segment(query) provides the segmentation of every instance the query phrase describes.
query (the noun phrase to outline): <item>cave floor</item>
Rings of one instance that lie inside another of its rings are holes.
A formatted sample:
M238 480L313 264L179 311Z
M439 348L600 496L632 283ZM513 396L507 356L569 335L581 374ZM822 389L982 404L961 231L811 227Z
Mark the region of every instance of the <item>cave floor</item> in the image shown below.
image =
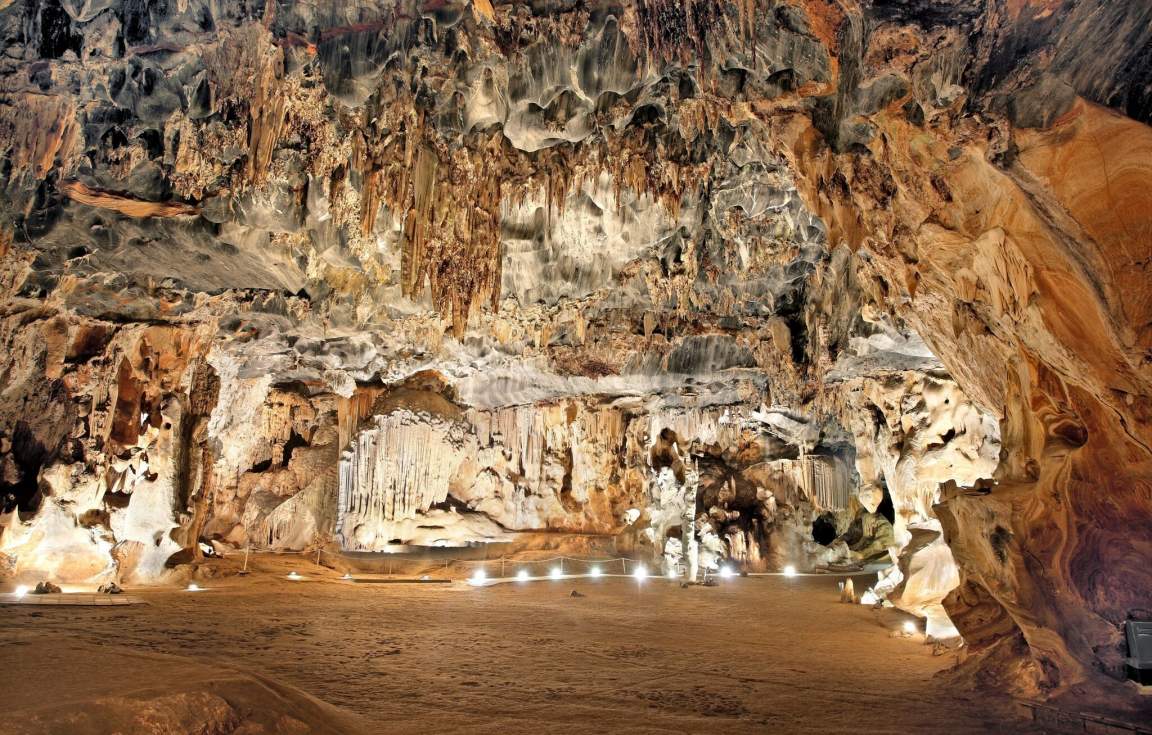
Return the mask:
M912 733L1028 732L1003 697L952 692L938 673L955 662L955 653L937 655L919 640L894 635L907 616L838 602L836 578L749 578L726 580L719 587L682 589L669 580L651 579L641 587L629 579L547 581L476 588L463 585L361 585L336 581L289 582L278 577L256 575L219 582L203 593L136 589L150 604L120 607L7 607L0 614L0 687L6 694L9 722L67 701L131 691L177 691L202 678L214 679L225 697L235 669L264 682L298 688L355 716L366 731L383 733L658 732Z

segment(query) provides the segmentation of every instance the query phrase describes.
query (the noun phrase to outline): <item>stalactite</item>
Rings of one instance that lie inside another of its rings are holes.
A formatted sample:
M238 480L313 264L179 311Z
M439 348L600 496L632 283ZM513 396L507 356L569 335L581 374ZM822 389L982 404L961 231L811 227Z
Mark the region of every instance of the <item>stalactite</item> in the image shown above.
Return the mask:
M347 449L353 438L359 430L362 422L372 414L373 408L379 396L387 390L383 385L358 385L352 396L339 398L337 402L338 422L338 445L341 450Z
M351 167L360 174L360 233L365 237L374 231L381 204L402 224L400 284L405 295L416 299L427 289L440 315L451 319L454 336L461 337L475 308L483 303L495 311L499 304L503 262L500 223L501 207L519 204L536 192L543 192L549 214L562 213L565 200L578 184L607 172L613 177L616 201L621 203L623 190L650 195L675 219L686 197L699 194L711 174L712 160L690 163L661 159L653 136L622 135L608 126L587 140L526 152L513 147L501 131L467 133L463 141L442 138L429 121L411 89L410 72L396 71L382 81L366 112L374 122L353 134Z
M421 513L447 500L450 482L463 458L470 436L466 425L402 409L385 416L374 416L369 428L359 432L341 458L339 468L339 501L337 531L346 550L380 550L396 537L398 525L418 518Z
M0 141L4 141L3 146L9 149L8 159L15 171L27 171L39 181L57 166L66 165L80 141L81 130L77 118L77 109L73 99L29 94L0 98Z
M702 59L708 56L708 36L725 22L724 6L711 0L641 0L636 4L637 22L644 46L653 62L666 62L691 58Z
M805 501L818 510L842 510L848 507L855 490L849 470L844 462L836 458L820 456L806 456L801 458L776 460L762 464L764 478L766 487L779 501L794 505Z

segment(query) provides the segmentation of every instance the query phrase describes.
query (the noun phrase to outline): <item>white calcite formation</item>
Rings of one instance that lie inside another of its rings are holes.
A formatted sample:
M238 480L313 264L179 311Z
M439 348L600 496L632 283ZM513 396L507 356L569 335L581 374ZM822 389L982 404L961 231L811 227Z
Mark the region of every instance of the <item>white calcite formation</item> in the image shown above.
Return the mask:
M340 486L336 532L344 549L352 551L380 551L393 542L406 543L412 539L418 521L425 513L448 499L450 485L473 440L461 422L400 410L384 416L374 416L371 427L359 432L340 460ZM450 530L433 545L453 545Z
M890 496L894 514L890 555L895 564L873 591L903 609L926 618L928 635L940 638L956 637L958 633L943 607L944 598L959 586L960 578L956 563L942 535L942 526L933 507L942 500L941 487L947 482L969 487L995 474L1001 451L999 425L994 418L974 404L950 378L910 371L860 375L859 363L866 362L877 342L892 348L889 338L871 339L871 343L844 361L856 366L841 368L842 374L854 370L857 374L839 384L844 404L840 414L853 435L859 481L857 496L871 523L885 493ZM839 546L828 551L825 560L860 558Z
M755 465L744 472L748 476L754 478L765 501L771 500L773 504L784 502L790 505L807 504L814 511L840 511L848 508L851 500L857 489L850 466L841 458L836 456L815 456L809 455L791 459L778 459Z
M19 424L26 427L55 425L64 432L57 437L69 450L46 461L38 477L10 471L5 480L31 483L44 497L35 513L11 507L4 517L0 548L10 572L31 578L41 576L68 582L109 579L154 580L162 575L170 558L183 548L174 536L182 526L181 510L188 436L202 417L198 406L184 400L197 381L196 370L181 353L196 348L203 334L158 326L115 329L99 324L83 322L69 326L62 323L32 325L24 335L32 340L24 350L1 350L9 379L5 400L23 403ZM43 377L20 380L19 366L24 360L53 361L90 348L94 340L109 356L71 375L72 397L67 401L35 387ZM24 434L5 439L12 452Z
M558 531L635 539L646 554L665 554L679 566L686 537L701 549L702 568L715 570L721 560L730 558L757 570L802 560L802 536L816 511L846 509L851 495L850 464L835 456L774 459L778 438L755 431L750 407L734 406L693 409L641 402L570 400L493 409L459 411L452 416L402 408L363 419L342 458L337 516L338 535L345 550L382 550L391 546L423 544L446 546L511 540L518 531ZM666 436L681 436L685 449L672 445L676 457L670 467L657 457ZM727 448L746 445L741 456L732 456ZM709 466L703 483L699 463ZM394 402L386 391L377 401ZM776 525L781 511L789 523Z
M101 495L98 481L93 478L75 477L78 468L61 464L44 473L45 481L58 490L55 501L45 504L30 522L20 519L16 512L5 515L1 549L12 573L68 581L103 578L115 572L115 563L112 552L116 539L104 529L80 524L77 519L99 511L99 505L92 501Z

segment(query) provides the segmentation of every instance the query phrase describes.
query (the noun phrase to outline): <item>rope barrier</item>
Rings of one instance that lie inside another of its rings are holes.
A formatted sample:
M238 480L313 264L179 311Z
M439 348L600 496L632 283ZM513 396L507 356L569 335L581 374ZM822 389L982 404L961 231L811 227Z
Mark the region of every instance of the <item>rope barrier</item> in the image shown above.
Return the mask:
M501 577L505 577L505 567L509 565L520 567L560 563L560 572L564 573L563 562L570 562L587 566L604 566L620 562L624 574L628 574L628 564L642 564L642 560L626 557L586 558L560 555L539 559L513 559L505 557L480 559L450 558L443 559L435 558L404 557L398 554L382 553L382 558L388 562L389 574L393 574L393 567L396 562L416 564L424 566L442 566L446 571L450 565L501 565ZM845 571L835 572L746 572L740 575L753 577L766 576L804 577L815 576L822 577L837 574L844 576L862 576L875 573L874 570ZM310 555L312 551L246 547L244 567L246 570L249 553L267 553L281 555ZM331 552L321 548L316 551L318 565L321 555L341 556L340 552ZM715 574L717 572L701 569L705 576Z
M506 557L480 559L450 558L445 559L433 558L405 557L395 554L383 553L382 558L388 562L390 575L393 562L420 564L424 566L441 565L446 569L452 565L491 565L500 564L502 577L505 565L510 564L517 566L552 564L559 562L561 570L565 561L588 566L597 565L608 565L620 562L626 575L629 563L639 563L636 559L625 557L585 558L562 555L539 559L510 559ZM245 548L244 568L246 569L250 553L284 555L310 555L312 551L268 548L254 548L250 546ZM316 562L319 566L321 555L343 556L319 547L316 551Z
M428 561L470 564L492 564L503 560L520 564L540 564L554 562L562 560L583 563L605 564L618 561L631 562L637 561L629 557L589 558L566 556L555 556L542 559L513 559L506 557L483 559L452 558L444 559L427 559L416 557L403 557L398 554L382 553L381 557L389 557L401 561L410 561L417 562ZM305 555L313 552L304 550L288 550L269 548L258 548L246 547L245 552L285 555ZM316 553L332 556L342 556L342 554L320 549Z

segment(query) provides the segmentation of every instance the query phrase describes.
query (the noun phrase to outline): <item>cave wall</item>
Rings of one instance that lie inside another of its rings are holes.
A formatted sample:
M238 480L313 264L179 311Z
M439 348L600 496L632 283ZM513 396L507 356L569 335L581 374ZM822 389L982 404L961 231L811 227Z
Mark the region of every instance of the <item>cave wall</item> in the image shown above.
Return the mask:
M981 409L950 378L938 372L907 372L847 377L842 369L835 385L841 403L839 414L852 433L860 484L856 495L866 511L875 514L886 498L891 504L893 516L890 555L895 564L873 588L873 593L907 611L926 618L926 634L941 641L960 635L945 607L945 598L960 586L960 572L955 558L944 538L939 506L944 497L942 486L973 487L995 474L1001 457L1000 426L994 416Z
M408 546L462 546L479 543L507 543L524 531L613 537L642 554L661 556L669 536L677 534L687 503L714 529L718 559L733 558L757 570L782 567L785 561L749 549L771 548L777 509L794 510L803 527L813 509L844 509L855 489L848 461L834 457L798 457L798 447L760 432L747 404L711 404L707 399L666 396L660 399L607 401L586 397L482 410L455 405L451 387L437 380L438 390L411 390L404 385L371 390L375 405L362 418L341 460L337 534L344 549L352 551L398 550ZM691 458L696 479L687 493L684 488L685 459L676 460L674 477L665 477L661 451Z
M204 425L212 407L213 375L202 357L209 330L112 324L91 320L73 320L51 314L31 320L21 313L6 319L4 334L4 419L0 431L8 448L4 460L5 532L0 543L11 571L35 570L64 579L93 577L118 566L126 579L155 577L180 546L168 533L182 524L179 514L200 469Z
M870 287L913 326L977 405L1001 419L1002 458L994 485L976 494L954 489L937 510L965 584L984 588L981 605L1003 607L999 616L985 616L990 629L1015 625L1039 660L1041 690L1082 679L1093 669L1115 672L1120 648L1117 625L1152 588L1143 559L1149 551L1148 519L1147 324L1145 288L1150 225L1147 112L1140 73L1122 65L1134 46L1109 47L1104 38L1147 40L1149 9L1139 4L1076 3L1048 15L1036 4L993 8L977 20L986 30L974 39L910 9L911 27L879 26L856 40L857 86L841 85L835 96L866 134L854 151L820 142L820 135L798 123L791 144L811 202L833 234L869 252ZM1040 28L1034 48L1056 51L1032 68L1008 68L1004 43ZM910 94L877 110L860 111L861 91L895 72ZM882 57L898 33L902 53L896 70ZM1048 34L1095 39L1076 51ZM968 62L945 68L941 61L974 52ZM1097 86L1085 81L1090 67L1106 75ZM953 618L964 614L964 597L952 599Z

